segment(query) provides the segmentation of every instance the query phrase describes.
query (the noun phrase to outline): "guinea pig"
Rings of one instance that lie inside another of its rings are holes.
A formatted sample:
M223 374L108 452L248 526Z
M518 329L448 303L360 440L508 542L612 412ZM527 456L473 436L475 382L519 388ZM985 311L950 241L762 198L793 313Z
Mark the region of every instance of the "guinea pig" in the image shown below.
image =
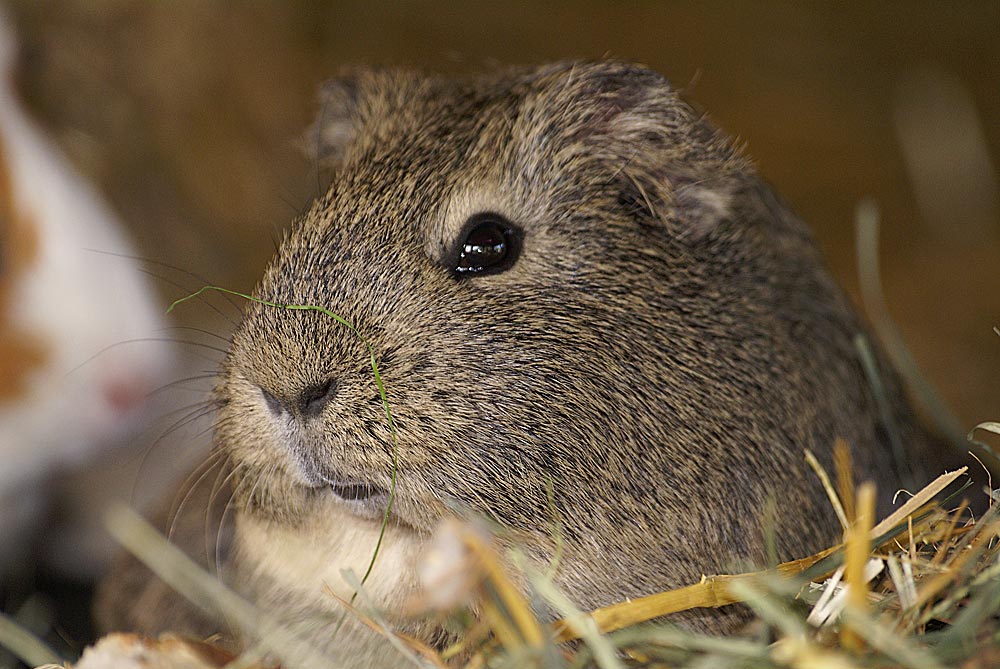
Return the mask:
M53 491L49 479L55 473L77 468L129 437L143 424L147 395L166 378L171 358L167 343L136 340L162 337L163 313L136 261L135 252L120 223L97 192L77 174L26 114L13 84L17 47L11 25L0 15L0 359L0 534L5 540L0 552L0 575L25 553Z
M802 557L835 541L841 529L821 486L802 455L809 448L829 470L835 439L849 443L858 480L874 479L886 498L900 485L888 437L893 430L920 456L932 443L912 415L896 375L876 345L875 355L889 410L881 412L853 342L867 329L827 272L808 230L767 186L735 145L681 99L664 77L639 65L607 61L558 63L466 77L429 76L404 69L355 69L326 85L314 136L321 160L334 169L331 188L288 231L253 295L261 301L328 308L356 327L358 334L323 313L249 303L220 375L215 443L232 466L234 534L226 571L232 583L264 610L311 631L311 639L346 666L388 666L395 650L360 623L348 621L335 637L330 622L352 592L340 570L365 573L391 498L385 537L365 590L379 608L395 612L415 589L415 562L441 519L466 513L490 519L533 558L546 565L556 550L552 527L557 520L563 549L554 580L584 610L696 582L703 575L766 562L764 509L771 500L782 504L774 528L779 559ZM688 627L718 632L734 629L740 615L709 609L679 618ZM394 444L361 335L373 349L395 423ZM432 642L441 636L435 627L401 622L402 630Z

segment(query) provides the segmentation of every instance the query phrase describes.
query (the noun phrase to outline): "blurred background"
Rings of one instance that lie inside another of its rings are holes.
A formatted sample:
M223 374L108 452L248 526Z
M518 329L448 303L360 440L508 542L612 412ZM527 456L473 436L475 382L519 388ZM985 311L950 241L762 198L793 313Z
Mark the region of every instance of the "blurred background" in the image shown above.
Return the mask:
M1000 3L919 1L836 3L762 2L459 2L286 1L235 3L198 0L20 0L8 6L22 43L19 84L29 107L77 167L105 193L124 220L156 280L164 305L206 283L250 291L284 229L325 185L296 143L315 115L318 85L341 65L356 62L401 64L462 73L500 64L611 56L641 61L665 73L684 96L744 143L764 175L812 227L835 275L858 298L853 225L857 203L870 196L882 212L881 248L887 305L922 368L967 429L982 420L1000 420L1000 337L991 329L1000 323L1000 221L996 164L1000 157ZM224 335L230 326L223 315L192 305L175 314L180 323Z
M732 2L394 2L301 0L245 3L121 0L30 0L10 7L23 39L21 85L32 108L76 165L103 189L124 218L145 255L235 289L249 290L273 250L272 240L317 194L317 177L294 143L315 113L318 84L344 63L398 63L446 71L469 71L504 63L612 56L642 61L661 71L726 131L742 140L764 174L812 226L836 275L856 295L852 224L857 202L870 195L883 213L882 253L889 306L921 365L965 423L1000 417L1000 340L992 331L1000 306L1000 224L995 164L1000 156L1000 3L912 1L859 3ZM160 285L166 299L182 294L173 286Z

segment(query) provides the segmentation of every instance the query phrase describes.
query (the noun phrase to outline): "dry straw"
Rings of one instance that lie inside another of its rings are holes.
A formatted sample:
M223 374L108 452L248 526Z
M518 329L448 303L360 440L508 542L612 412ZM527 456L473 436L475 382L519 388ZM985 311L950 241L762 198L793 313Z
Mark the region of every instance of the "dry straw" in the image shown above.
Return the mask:
M995 507L975 521L962 503L952 512L940 497L966 474L964 469L940 476L880 523L874 523L874 489L866 483L851 492L855 516L848 519L845 543L767 571L707 577L695 584L589 612L578 611L545 574L516 552L504 551L481 529L453 522L441 532L451 547L453 576L464 590L449 598L455 643L439 649L395 633L386 619L368 600L359 578L344 574L359 589L359 608L344 600L345 609L391 640L400 652L400 666L472 669L491 667L593 667L604 669L631 667L830 667L848 669L874 666L926 669L954 666L987 668L1000 659L1000 565L997 561L1000 513ZM250 654L236 660L240 666L259 666L266 656L280 660L286 668L337 666L300 636L238 598L192 564L132 514L118 510L111 524L120 540L168 582L202 606L264 641ZM661 617L691 608L724 606L740 601L757 615L746 637L718 638L678 629ZM517 584L529 584L529 594L565 617L548 623L536 616L537 607ZM442 599L422 609L440 611Z

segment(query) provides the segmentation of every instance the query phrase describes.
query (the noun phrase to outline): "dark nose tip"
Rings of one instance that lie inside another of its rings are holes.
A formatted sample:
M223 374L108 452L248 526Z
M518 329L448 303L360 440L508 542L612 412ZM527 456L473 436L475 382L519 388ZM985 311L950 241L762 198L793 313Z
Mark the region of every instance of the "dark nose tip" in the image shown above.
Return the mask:
M297 403L297 407L302 416L309 417L314 417L320 414L326 406L335 396L337 392L337 384L332 378L324 382L312 385L304 389L299 395Z

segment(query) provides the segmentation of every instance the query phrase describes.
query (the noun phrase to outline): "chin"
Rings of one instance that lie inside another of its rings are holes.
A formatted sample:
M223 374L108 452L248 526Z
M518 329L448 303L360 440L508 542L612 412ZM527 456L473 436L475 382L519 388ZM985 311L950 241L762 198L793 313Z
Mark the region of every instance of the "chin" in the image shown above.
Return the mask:
M398 653L381 634L372 630L351 612L340 622L345 610L342 602L351 600L355 590L343 576L349 569L359 581L369 568L382 525L381 512L376 519L354 512L351 501L345 501L329 493L315 500L304 517L296 524L283 523L272 517L244 512L237 517L236 573L237 585L259 608L295 632L339 666L395 666L400 660ZM365 596L354 602L364 612L368 601L381 612L402 610L417 590L416 564L424 554L427 538L404 526L391 522L386 528L382 543L370 575L363 588ZM393 628L426 637L427 630L407 628L414 624L390 615Z
M350 599L355 592L341 573L350 569L359 580L369 568L382 528L382 511L354 508L359 502L339 499L332 492L312 501L295 523L284 522L273 516L245 512L237 515L237 577L242 585L249 587L259 605L266 608L270 604L281 606L283 602L296 602L295 608L320 614L338 613L343 610L337 598ZM427 536L391 521L386 527L381 546L364 590L374 605L382 609L398 609L416 589L415 566L425 550Z

